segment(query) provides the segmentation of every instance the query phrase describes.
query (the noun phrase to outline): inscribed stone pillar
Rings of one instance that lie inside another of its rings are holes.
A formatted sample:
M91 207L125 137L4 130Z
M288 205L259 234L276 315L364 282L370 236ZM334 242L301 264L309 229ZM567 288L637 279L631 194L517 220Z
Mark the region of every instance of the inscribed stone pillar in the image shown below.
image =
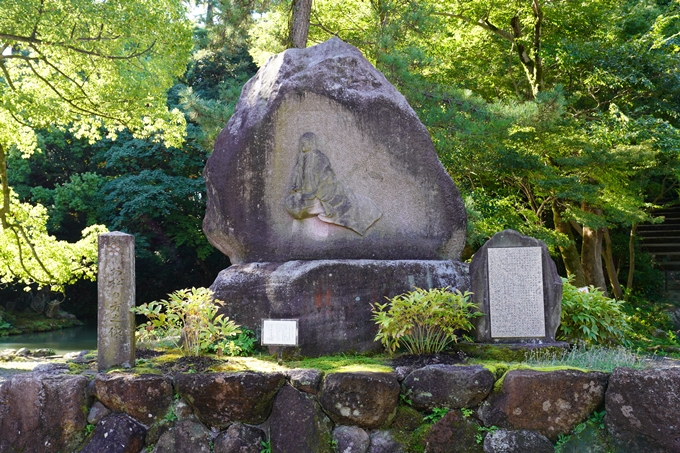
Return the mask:
M134 314L130 311L135 305L135 263L134 236L119 232L111 232L99 236L98 250L99 262L98 287L98 367L100 371L116 366L130 367L134 365L135 357L135 344L134 339L135 323Z

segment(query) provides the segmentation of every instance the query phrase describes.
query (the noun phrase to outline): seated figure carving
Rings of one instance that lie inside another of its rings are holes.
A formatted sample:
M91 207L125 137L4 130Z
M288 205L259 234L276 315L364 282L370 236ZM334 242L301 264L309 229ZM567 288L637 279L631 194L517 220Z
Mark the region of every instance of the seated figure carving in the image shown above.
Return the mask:
M290 192L285 199L285 206L290 215L299 220L315 217L324 222L348 228L363 236L368 229L381 217L382 213L372 200L366 197L356 194L350 189L344 186L337 178L326 155L318 149L318 142L314 133L308 132L300 137L299 146L300 150L292 174L290 186Z

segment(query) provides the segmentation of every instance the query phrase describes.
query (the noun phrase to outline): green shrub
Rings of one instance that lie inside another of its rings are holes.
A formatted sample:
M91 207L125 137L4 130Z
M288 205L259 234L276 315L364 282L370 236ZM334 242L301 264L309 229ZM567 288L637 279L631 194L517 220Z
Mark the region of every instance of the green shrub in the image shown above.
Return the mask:
M0 331L11 328L12 326L8 321L5 314L1 308L0 309Z
M587 290L581 290L573 285L568 280L563 278L563 290L561 324L558 333L558 339L568 341L572 343L582 343L587 345L608 344L619 344L624 341L630 329L627 320L627 316L622 309L623 302L606 297L602 291L592 286L588 287Z
M470 331L473 327L471 321L472 317L481 316L476 310L476 305L468 301L472 293L450 292L448 288L424 290L416 287L414 291L399 295L389 299L389 303L373 305L373 320L380 326L375 341L380 340L388 351L393 352L402 345L412 354L436 353L442 351L452 342L457 342L458 338L456 334L457 330Z
M241 333L240 327L228 318L217 314L220 306L225 304L221 301L213 299L213 294L208 288L192 288L179 290L169 294L168 300L155 301L133 308L133 312L146 316L149 320L138 327L136 333L137 341L150 343L157 341L169 341L181 350L184 355L198 356L214 349L217 342L222 353L234 355L237 348L231 347L228 339Z

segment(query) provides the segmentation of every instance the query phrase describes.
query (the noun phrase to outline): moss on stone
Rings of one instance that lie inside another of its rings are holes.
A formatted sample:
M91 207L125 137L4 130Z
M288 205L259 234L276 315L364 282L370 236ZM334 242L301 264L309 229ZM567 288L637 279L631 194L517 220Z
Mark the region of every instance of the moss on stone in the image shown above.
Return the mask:
M391 424L391 428L398 431L409 432L415 431L418 428L423 424L423 414L411 407L407 406L398 406L396 410L396 414Z
M510 343L506 344L502 343L489 344L485 343L470 343L462 342L456 344L455 349L473 358L480 359L503 362L522 362L526 360L528 352L539 350L548 353L560 353L568 347L568 343L559 343L552 345L525 343Z
M492 363L479 363L491 371L496 377L496 381L494 384L493 392L499 392L502 388L503 382L509 371L516 370L530 370L543 372L547 372L563 370L572 370L586 372L595 371L569 366L532 366L521 364L513 364L515 363L507 364L504 363L500 364L496 364ZM502 370L504 370L500 376L495 374Z

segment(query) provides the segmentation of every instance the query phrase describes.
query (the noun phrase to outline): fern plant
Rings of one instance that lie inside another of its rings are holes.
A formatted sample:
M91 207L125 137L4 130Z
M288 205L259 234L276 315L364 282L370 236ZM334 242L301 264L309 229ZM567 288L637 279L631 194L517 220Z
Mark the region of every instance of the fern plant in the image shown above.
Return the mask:
M470 331L473 327L470 319L482 315L476 311L476 305L469 301L471 293L452 292L445 288L424 290L416 287L413 291L390 298L387 303L373 305L373 320L378 324L379 330L374 340L382 342L383 346L391 353L402 345L412 354L421 354L442 352L450 343L458 341L457 331Z
M222 351L230 355L235 355L239 352L234 342L228 339L241 333L240 327L227 317L217 313L223 302L213 299L213 292L206 288L181 289L170 294L167 300L155 301L144 304L132 309L137 314L145 315L149 320L139 326L136 332L137 340L143 342L158 340L169 340L179 347L184 355L198 356L209 351L214 348L216 343L220 343Z
M580 289L571 284L568 279L563 278L563 291L561 323L558 333L558 339L587 345L618 344L622 343L630 329L627 320L627 316L622 309L623 302L606 297L602 291L592 286Z

